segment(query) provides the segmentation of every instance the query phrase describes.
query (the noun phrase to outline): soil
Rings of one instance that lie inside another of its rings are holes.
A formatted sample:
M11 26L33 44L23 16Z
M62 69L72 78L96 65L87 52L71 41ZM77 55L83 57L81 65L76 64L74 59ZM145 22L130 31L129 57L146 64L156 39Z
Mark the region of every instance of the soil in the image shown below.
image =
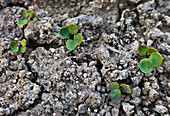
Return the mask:
M170 0L0 0L0 89L0 115L19 116L99 116L169 116L170 112L170 81L169 77L170 71ZM139 62L143 57L139 56L137 49L140 44L144 44L149 47L154 48L162 55L163 61L161 65L153 68L152 72L146 74L142 72L139 67ZM83 37L83 42L73 51L69 52L66 48L65 43L67 39L61 38L58 32L61 27L69 24L76 24ZM115 100L110 97L110 90L108 86L113 82L124 83L130 86L132 93L128 94L123 91L121 97ZM23 18L20 13L22 9L31 9L35 11L36 17L30 21L27 25L20 27L16 23ZM17 52L13 53L9 46L10 41L16 41L19 43L24 37L27 41L27 49L25 53Z

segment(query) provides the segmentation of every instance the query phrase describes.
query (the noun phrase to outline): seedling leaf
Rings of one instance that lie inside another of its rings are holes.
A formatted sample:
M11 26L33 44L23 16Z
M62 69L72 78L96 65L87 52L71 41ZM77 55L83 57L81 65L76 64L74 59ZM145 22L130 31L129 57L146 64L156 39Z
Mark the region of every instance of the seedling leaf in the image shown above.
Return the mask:
M26 50L26 46L22 46L20 49L20 50L23 54Z
M19 47L16 47L12 49L13 52L17 52L19 49Z
M27 19L23 19L25 20L21 20L17 22L18 27L19 26L22 26L26 24L27 24L28 20L27 22Z
M75 42L73 41L75 40L69 39L66 41L66 46L68 50L74 50L76 47L77 46Z
M17 52L19 49L18 45L16 41L11 41L10 44L11 45L9 45L13 52Z
M112 90L119 89L119 84L116 82L111 83L109 84L109 88Z
M59 33L62 38L67 38L71 35L70 34L67 27L63 26L65 27L61 27L59 31Z
M124 89L126 93L131 93L131 90L129 86L125 84L120 84L121 88L122 86L123 88Z
M162 58L161 54L157 53L159 52L155 52L151 54L150 59L152 61L152 65L155 66L159 66L162 62Z
M140 45L138 48L138 52L140 56L146 56L146 55L148 48L146 45Z
M21 12L22 16L25 18L27 18L29 16L27 10L26 9L22 9Z
M147 53L147 55L151 55L152 53L157 52L157 50L153 48L148 48Z
M110 94L111 98L116 99L120 98L121 94L121 91L118 89L114 90L112 90Z
M27 9L28 15L29 13L30 18L34 18L35 16L35 14L33 10L29 9L28 11Z
M145 58L141 60L139 66L140 64L140 68L142 72L147 73L151 72L153 67L151 60L149 58Z
M22 46L26 46L26 40L24 39L22 39L21 44Z
M79 33L75 35L74 36L74 40L77 46L78 45L82 43L82 39L83 39L81 34Z
M78 32L78 28L77 25L74 24L70 24L66 27L68 27L69 33L73 35L77 33Z

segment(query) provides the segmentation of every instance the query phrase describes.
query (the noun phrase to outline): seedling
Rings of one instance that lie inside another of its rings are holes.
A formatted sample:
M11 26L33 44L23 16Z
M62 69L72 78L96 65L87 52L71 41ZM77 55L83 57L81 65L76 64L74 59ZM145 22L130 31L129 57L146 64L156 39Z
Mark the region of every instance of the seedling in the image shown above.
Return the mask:
M140 68L142 72L147 73L151 72L154 66L159 66L162 62L162 58L161 54L158 53L156 49L152 48L149 48L145 45L140 45L138 48L138 52L140 56L144 56L147 57L141 60L139 66L140 64Z
M73 50L79 45L82 43L82 39L83 39L82 35L80 33L76 33L78 32L78 27L74 24L69 24L68 26L64 26L60 28L59 33L62 38L68 38L69 36L69 38L66 42L66 48L69 50Z
M20 50L23 54L26 50L26 41L27 40L23 39L20 44L22 45L20 49Z
M9 47L13 50L11 51L15 52L19 51L19 49L18 45L16 41L11 41ZM22 39L20 43L21 44L20 51L20 52L24 53L26 50L26 40L24 39Z
M21 15L25 18L26 18L28 19L24 19L17 22L17 25L20 26L26 25L29 21L31 17L33 19L35 16L35 14L33 10L29 9L30 10L22 9L21 11Z
M18 45L16 41L11 41L10 44L11 45L9 45L13 52L17 52L19 49Z
M125 92L130 94L131 93L131 89L130 89L129 85L124 84L120 84L121 88L122 86Z
M111 98L116 99L120 98L121 94L120 87L122 87L126 93L131 93L131 90L129 86L125 84L120 84L120 85L116 82L111 83L109 85L110 90L111 88L111 93L110 94Z

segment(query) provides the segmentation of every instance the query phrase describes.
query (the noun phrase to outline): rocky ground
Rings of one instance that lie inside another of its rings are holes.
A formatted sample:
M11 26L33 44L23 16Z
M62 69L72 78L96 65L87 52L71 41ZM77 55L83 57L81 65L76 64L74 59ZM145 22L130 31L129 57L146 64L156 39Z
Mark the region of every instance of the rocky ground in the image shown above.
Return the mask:
M170 0L0 0L0 115L23 116L75 116L161 116L169 116L170 112L170 52ZM152 72L147 74L142 73L139 68L139 63L141 59L137 51L139 44L144 44L157 50L163 56L163 63L159 66L154 68ZM72 52L68 52L65 45L66 40L61 38L58 33L60 28L72 23L79 27L79 31L83 36L83 43L77 49ZM111 99L109 94L111 90L108 87L109 83L114 82L124 83L129 85L132 90L131 94L122 93L122 96L118 100ZM17 22L22 19L20 11L25 8L30 8L34 10L37 16L25 26L21 27L17 26ZM19 52L15 53L9 48L9 43L14 40L18 42L24 38L27 40L27 51L23 54Z

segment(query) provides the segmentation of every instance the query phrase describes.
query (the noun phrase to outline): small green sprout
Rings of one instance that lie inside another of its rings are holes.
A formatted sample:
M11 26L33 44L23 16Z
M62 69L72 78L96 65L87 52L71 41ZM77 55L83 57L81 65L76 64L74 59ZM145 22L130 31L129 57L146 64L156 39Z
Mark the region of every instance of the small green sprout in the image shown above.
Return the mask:
M120 84L121 88L122 86L123 88L125 91L125 92L130 94L131 93L131 89L130 89L129 85L124 84Z
M109 88L112 90L117 89L119 89L119 84L116 82L111 83L109 84Z
M74 40L76 44L76 45L80 45L82 41L82 35L79 33L74 35Z
M149 58L145 58L141 60L139 66L140 64L140 68L142 72L147 73L151 72L153 68L151 60Z
M117 82L114 82L109 84L109 88L111 89L111 93L110 94L111 98L116 99L120 98L121 94L120 88L121 86L123 88L126 93L131 93L131 90L129 86L125 84L120 84L120 87L119 85Z
M30 10L23 9L21 10L21 14L24 18L28 18L27 19L21 20L17 22L17 25L20 26L26 25L29 21L31 17L33 19L35 16L35 14L33 10L29 9Z
M69 50L73 50L79 45L82 43L82 39L83 39L82 35L80 33L76 33L78 32L78 28L77 25L73 24L69 24L68 26L64 26L60 28L59 33L62 38L66 38L70 37L71 38L67 40L66 43L66 48Z
M118 89L114 89L116 90L112 90L110 94L111 98L116 99L120 98L121 94L121 91Z
M148 52L148 47L144 45L140 45L139 49L138 47L138 52L140 56L146 56L147 50Z
M69 38L66 42L66 45L67 49L72 50L74 50L75 49L77 45L74 40L70 39Z
M61 27L59 31L60 36L63 38L68 38L70 35L68 28L65 26L63 27Z
M147 57L141 60L139 66L140 64L140 68L142 72L147 73L151 72L154 66L159 66L162 62L162 58L161 54L158 53L156 49L152 48L149 48L145 45L140 45L138 48L138 52L140 56L145 56Z
M24 38L21 42L21 46L22 45L20 49L20 50L23 54L26 50L26 40Z
M13 50L11 51L15 52L19 51L19 49L18 45L16 41L11 41L9 47ZM20 48L20 50L23 54L26 50L26 40L24 39L22 39L20 44L22 45Z
M78 32L78 28L77 25L73 24L69 24L67 27L69 31L70 34L74 35Z
M16 41L11 41L10 44L11 45L9 45L13 52L17 52L19 49L18 45Z

